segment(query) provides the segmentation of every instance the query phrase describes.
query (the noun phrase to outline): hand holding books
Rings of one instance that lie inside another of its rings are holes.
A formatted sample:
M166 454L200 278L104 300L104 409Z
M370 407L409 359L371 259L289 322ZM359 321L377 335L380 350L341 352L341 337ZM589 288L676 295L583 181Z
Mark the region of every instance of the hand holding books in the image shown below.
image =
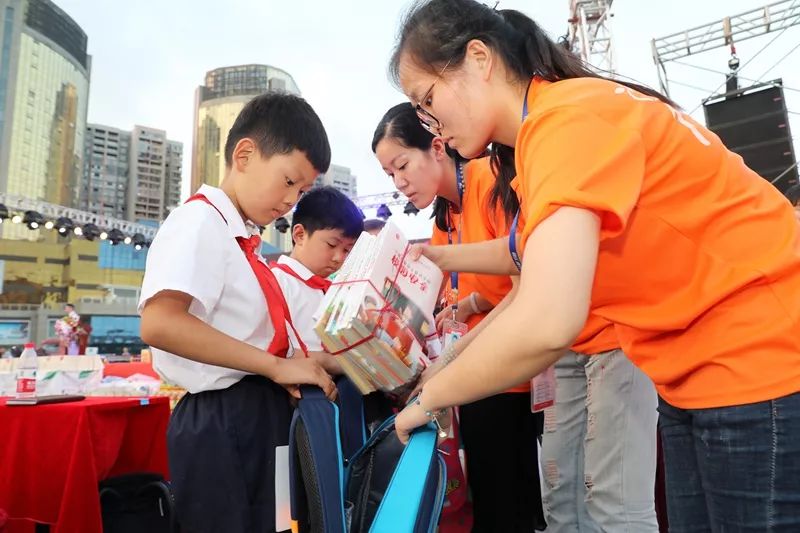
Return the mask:
M430 363L425 351L428 340L436 338L432 315L443 273L425 256L413 261L412 256L418 256L415 248L410 246L396 225L390 221L378 236L362 233L316 313L317 323L316 330L329 352L336 355L343 370L364 395L374 391L395 392L408 387Z

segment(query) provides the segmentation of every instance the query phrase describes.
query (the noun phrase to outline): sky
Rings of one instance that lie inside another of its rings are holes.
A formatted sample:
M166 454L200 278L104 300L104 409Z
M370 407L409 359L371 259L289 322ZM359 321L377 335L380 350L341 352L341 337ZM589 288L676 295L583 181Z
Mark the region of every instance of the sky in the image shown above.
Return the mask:
M387 68L401 17L410 4L407 0L294 0L290 1L254 0L55 0L87 33L92 65L88 121L130 130L136 124L167 130L168 137L184 143L184 192L188 195L195 90L203 81L206 72L219 67L252 63L270 64L288 71L326 126L332 147L334 163L349 167L357 177L359 196L392 191L392 185L371 152L370 145L375 126L388 108L405 100L403 95L388 81ZM612 26L618 73L657 88L657 71L652 58L651 40L770 4L767 0L615 0ZM800 50L790 51L800 43L800 25L781 34L777 32L736 44L743 77L763 81L781 77L788 88L786 95L794 132L800 131ZM671 63L666 68L672 82L670 96L689 112L723 83L725 77L699 68L726 71L730 50L722 48L680 60L695 67ZM567 32L570 0L501 0L499 8L518 9L532 17L555 38ZM412 238L430 235L430 223L423 213L416 217L402 215L397 207L395 218ZM702 122L702 108L692 115ZM789 56L771 69L787 52Z

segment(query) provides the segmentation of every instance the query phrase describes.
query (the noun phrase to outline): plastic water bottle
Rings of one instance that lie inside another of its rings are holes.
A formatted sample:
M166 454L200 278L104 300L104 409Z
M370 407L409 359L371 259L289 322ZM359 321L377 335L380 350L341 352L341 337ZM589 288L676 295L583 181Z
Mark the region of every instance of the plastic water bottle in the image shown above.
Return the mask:
M38 366L38 360L34 343L28 343L24 345L24 349L18 361L16 379L16 398L30 398L36 396L36 377Z

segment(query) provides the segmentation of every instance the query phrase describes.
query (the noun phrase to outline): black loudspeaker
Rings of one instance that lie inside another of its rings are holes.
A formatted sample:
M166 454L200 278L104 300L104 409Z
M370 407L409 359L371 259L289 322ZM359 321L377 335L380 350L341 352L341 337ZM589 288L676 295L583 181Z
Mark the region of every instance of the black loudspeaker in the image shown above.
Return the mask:
M703 102L707 127L719 136L728 148L742 157L747 165L761 176L771 182L783 193L798 182L798 174L783 89L782 80L778 79L768 83L738 90Z

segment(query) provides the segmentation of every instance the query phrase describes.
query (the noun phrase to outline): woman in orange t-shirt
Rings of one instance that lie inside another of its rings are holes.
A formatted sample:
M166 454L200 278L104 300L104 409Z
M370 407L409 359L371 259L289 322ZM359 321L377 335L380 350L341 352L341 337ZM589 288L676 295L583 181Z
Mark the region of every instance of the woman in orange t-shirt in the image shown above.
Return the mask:
M606 530L619 526L639 532L658 531L653 498L655 472L657 400L653 384L622 354L612 325L592 316L571 350L555 364L556 390L555 404L545 416L550 422L543 437L541 460L549 474L544 483L545 522L549 531ZM376 155L401 192L420 210L434 203L433 246L455 242L474 243L505 236L519 204L513 191L496 191L494 175L488 157L463 163L448 155L443 142L421 126L413 106L406 102L390 109L379 124L373 142ZM531 531L532 524L521 512L531 512L530 500L540 500L529 481L536 443L528 425L519 422L530 419L530 381L496 396L461 406L462 435L467 449L467 469L475 503L475 531ZM507 296L512 288L511 277L463 273L446 276L446 293L451 305L453 282L458 289L457 321L468 324L472 339L489 312ZM512 443L513 453L497 453L497 435L485 429L493 424L519 433L505 435L503 441ZM603 479L606 487L595 492L588 486L593 479ZM437 317L437 324L453 316L450 304ZM423 375L423 382L441 368L441 362ZM499 523L497 516L504 516L516 522ZM538 428L542 428L541 414L533 416ZM598 427L608 428L607 432L596 431Z
M724 146L719 138L651 89L599 77L552 40L530 19L514 10L494 10L473 0L432 0L417 4L405 20L391 65L397 80L416 108L422 122L466 158L480 153L489 145L504 166L515 165L516 177L511 184L522 204L518 222L509 239L460 246L420 248L444 269L511 273L521 266L520 286L512 302L464 349L456 360L428 381L416 401L397 417L399 436L437 416L440 409L485 397L542 371L559 358L583 328L588 312L612 322L624 351L657 385L666 468L670 528L677 530L800 531L800 283L800 232L789 202Z
M434 205L433 243L447 244L448 235L457 242L478 242L508 234L506 218L496 199L491 197L494 180L487 159L465 162L451 156L442 141L421 127L413 106L405 103L393 107L386 113L376 129L372 145L377 158L398 189L420 210ZM541 500L536 438L542 433L543 414L531 413L529 381L522 385L481 400L460 407L461 434L466 453L468 479L473 501L474 531L533 531L545 528ZM498 276L455 273L447 279L453 279L458 290L456 319L474 329L513 287L510 276ZM452 318L451 298L445 310L437 316L436 324L440 329L444 318ZM503 437L485 429L494 423L504 427ZM509 453L505 441L514 443L515 453Z

